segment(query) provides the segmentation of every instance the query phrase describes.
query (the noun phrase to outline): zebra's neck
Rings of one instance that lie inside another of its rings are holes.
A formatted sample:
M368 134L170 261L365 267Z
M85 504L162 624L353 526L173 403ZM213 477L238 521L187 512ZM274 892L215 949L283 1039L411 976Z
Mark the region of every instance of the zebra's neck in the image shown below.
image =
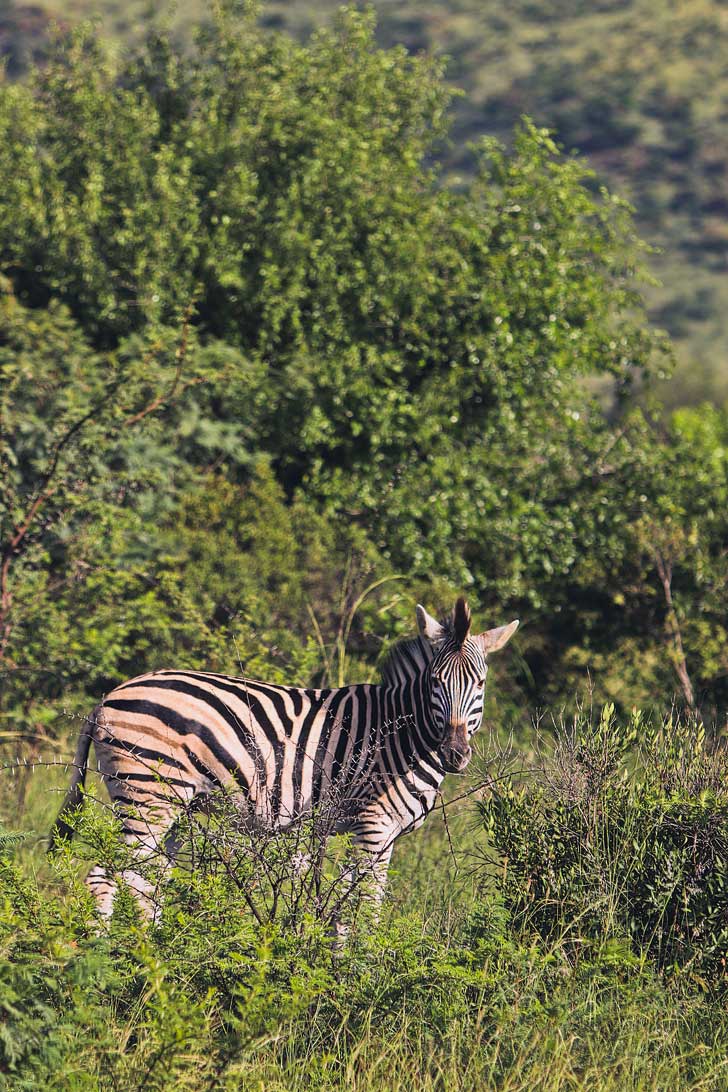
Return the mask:
M430 643L418 638L396 644L385 663L382 672L382 682L379 687L381 730L383 741L390 736L408 767L425 765L437 779L438 788L445 775L437 751L440 741L430 706L430 680L429 675L432 652Z
M418 680L424 680L429 666L433 658L433 652L431 644L420 637L402 640L393 646L383 664L381 671L383 684L402 684Z

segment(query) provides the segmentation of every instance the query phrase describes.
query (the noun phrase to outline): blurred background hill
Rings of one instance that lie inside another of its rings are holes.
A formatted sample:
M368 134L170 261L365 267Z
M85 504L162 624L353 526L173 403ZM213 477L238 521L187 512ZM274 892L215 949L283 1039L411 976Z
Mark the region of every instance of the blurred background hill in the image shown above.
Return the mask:
M486 132L509 140L515 121L524 113L553 130L565 149L581 151L602 181L635 205L637 230L657 251L650 266L660 283L647 292L653 320L671 335L678 355L675 377L661 394L668 405L693 404L708 399L722 404L728 397L728 147L728 5L710 0L671 2L656 0L517 0L507 6L490 0L447 0L414 3L377 0L378 37L382 45L402 44L409 50L447 56L447 80L466 93L454 102L455 120L445 161L452 175L468 176L473 164L468 144ZM140 38L152 15L165 21L182 40L205 15L205 5L195 0L180 0L174 11L134 0L70 0L32 5L0 0L0 46L10 79L19 79L31 59L42 59L54 21L66 26L86 18L99 18L106 34L122 44ZM262 8L261 22L302 38L334 15L339 0L272 0Z

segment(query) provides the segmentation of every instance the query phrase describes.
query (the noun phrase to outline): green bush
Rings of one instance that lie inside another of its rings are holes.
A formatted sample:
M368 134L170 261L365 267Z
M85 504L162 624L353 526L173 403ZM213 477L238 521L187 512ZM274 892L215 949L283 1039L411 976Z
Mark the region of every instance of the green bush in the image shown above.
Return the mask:
M128 1092L250 1088L309 1090L454 1089L459 1092L482 1087L623 1090L660 1088L718 1090L724 1087L726 1035L723 1007L695 989L695 979L661 976L623 944L582 945L578 962L568 936L547 946L531 942L513 922L502 897L486 892L473 901L453 879L443 829L431 825L421 832L415 858L428 877L393 877L393 893L380 925L355 930L346 949L335 956L315 914L301 916L295 929L281 916L258 921L227 868L210 858L192 873L181 867L168 880L162 914L156 925L143 927L129 898L120 897L109 925L99 927L67 853L59 855L56 874L41 885L22 868L25 845L4 841L0 866L0 1086L3 1092ZM101 811L88 814L88 850L122 866L112 826ZM231 852L236 877L255 891L256 879ZM283 842L261 847L275 869ZM682 777L682 759L667 764L668 777ZM398 856L405 866L417 843L413 837ZM417 892L424 883L430 893L427 913Z
M75 710L123 677L172 661L306 682L369 677L383 641L405 629L405 612L389 585L358 613L349 673L341 671L343 620L367 585L397 574L412 602L418 589L444 608L454 585L490 616L512 610L522 617L520 672L506 667L511 702L569 700L592 667L604 695L624 709L677 689L679 672L691 676L694 702L716 711L724 700L725 421L718 411L704 428L684 413L663 429L624 409L635 379L651 375L665 347L643 319L637 286L642 252L624 202L601 191L578 160L564 156L547 131L523 120L508 150L489 140L478 145L469 182L454 186L438 166L450 98L436 63L378 47L372 16L350 11L304 44L260 29L252 6L229 0L187 49L154 31L127 53L113 54L89 27L59 37L48 61L24 83L0 87L0 264L4 273L0 311L0 665L8 732L40 735L63 703ZM674 579L668 604L656 568L655 542ZM701 447L698 471L689 448Z
M617 721L612 707L605 708L598 722L579 715L571 727L559 729L553 750L534 779L497 789L480 810L502 861L497 874L499 889L517 927L558 945L575 955L627 941L637 957L650 959L658 968L680 970L708 987L722 987L728 953L728 779L728 758L723 748L709 746L702 725L670 719L652 729L637 715L624 724Z
M463 189L445 184L434 164L446 129L449 94L437 63L377 47L372 16L345 10L335 25L303 44L259 30L249 6L225 2L189 51L153 34L133 53L114 60L90 31L74 32L28 84L0 92L0 186L8 195L0 225L0 260L21 299L37 308L60 298L95 347L115 347L135 333L152 342L159 327L177 329L187 312L204 347L227 346L229 367L186 400L187 415L238 437L242 449L268 455L288 498L299 489L332 520L360 526L397 570L447 573L491 599L517 597L539 606L560 594L555 583L570 573L580 544L603 536L599 497L585 505L583 485L593 483L594 460L610 439L609 425L581 382L585 375L600 374L623 395L637 375L651 370L658 339L640 321L636 287L640 253L624 203L608 194L593 195L589 172L562 154L546 132L525 121L515 133L512 153L489 141L479 146L477 176Z

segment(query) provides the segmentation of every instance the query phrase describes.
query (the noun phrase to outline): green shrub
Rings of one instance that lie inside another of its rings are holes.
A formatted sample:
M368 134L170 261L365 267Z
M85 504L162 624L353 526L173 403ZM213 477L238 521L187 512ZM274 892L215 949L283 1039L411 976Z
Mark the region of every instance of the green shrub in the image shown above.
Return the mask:
M515 929L504 899L487 892L474 902L450 886L448 853L443 831L430 827L428 853L419 866L429 868L430 910L426 912L407 878L380 922L354 933L346 950L335 957L314 915L304 916L293 930L283 918L258 922L226 868L179 869L170 879L159 923L143 927L128 899L120 898L110 924L99 926L64 854L52 884L28 875L25 845L4 841L0 878L0 1089L4 1092L177 1092L219 1089L407 1091L549 1088L559 1092L589 1087L604 1092L669 1088L719 1091L725 1087L726 1031L723 1006L694 991L687 977L666 979L619 944L584 947L578 963L568 942L544 948ZM113 825L91 811L88 826L89 852L115 855ZM402 850L409 858L416 843L412 838ZM241 879L245 869L232 858Z
M627 939L636 955L652 960L659 969L679 969L711 987L724 979L728 946L728 780L728 760L723 748L709 745L702 725L669 718L655 729L645 725L636 713L628 723L618 722L608 705L597 722L579 714L570 728L561 726L552 752L535 778L498 789L480 809L501 860L496 882L517 927L563 946L575 956L606 945L619 952L619 940Z

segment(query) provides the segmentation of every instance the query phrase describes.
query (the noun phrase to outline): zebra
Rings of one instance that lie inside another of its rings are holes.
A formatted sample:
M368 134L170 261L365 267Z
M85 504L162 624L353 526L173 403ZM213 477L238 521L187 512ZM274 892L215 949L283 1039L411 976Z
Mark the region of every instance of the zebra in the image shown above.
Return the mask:
M517 621L472 636L470 607L461 596L449 617L439 623L419 604L415 610L420 635L396 644L383 665L381 682L324 689L293 687L192 670L160 670L126 681L109 693L84 722L73 763L72 780L51 836L51 846L73 833L68 814L83 804L83 788L91 742L95 745L99 768L136 866L161 852L169 861L175 821L181 811L231 786L239 810L267 828L281 829L311 811L330 787L337 785L343 802L334 831L350 835L350 871L366 872L371 884L370 897L377 906L384 894L388 866L396 839L419 828L434 807L446 773L463 773L472 755L471 737L481 724L489 655L503 648L519 626ZM111 915L117 882L100 864L90 869L86 881L102 918ZM155 917L156 909L151 882L132 869L122 874L146 917Z

